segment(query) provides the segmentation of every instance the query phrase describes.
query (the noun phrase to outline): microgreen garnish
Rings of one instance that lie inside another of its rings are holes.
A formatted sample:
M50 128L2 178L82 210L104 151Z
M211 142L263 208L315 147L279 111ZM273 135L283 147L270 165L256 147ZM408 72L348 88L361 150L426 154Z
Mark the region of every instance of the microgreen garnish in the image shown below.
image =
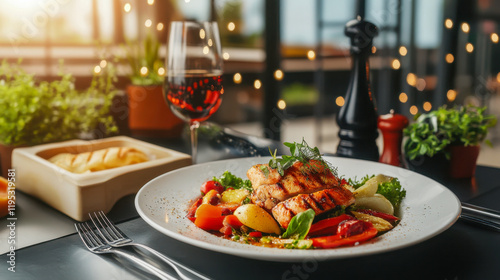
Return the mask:
M269 174L269 170L268 169L265 165L261 165L260 168L260 169L264 174L266 178L267 178Z
M283 144L290 149L290 156L284 155L278 159L276 155L277 151L275 149L274 153L270 150L272 158L269 162L270 167L277 170L280 175L283 176L286 169L290 168L297 160L305 164L309 164L309 160L316 160L322 165L336 175L338 171L331 164L324 160L318 148L312 148L307 144L305 140L302 140L302 143L292 142L294 143L286 142Z

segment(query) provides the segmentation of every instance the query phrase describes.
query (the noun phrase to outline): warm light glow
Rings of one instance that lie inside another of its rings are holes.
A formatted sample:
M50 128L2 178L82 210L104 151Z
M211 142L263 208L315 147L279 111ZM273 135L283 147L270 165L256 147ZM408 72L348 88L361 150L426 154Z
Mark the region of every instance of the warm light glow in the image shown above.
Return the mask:
M396 70L400 68L401 64L399 60L398 59L394 59L392 62L392 68Z
M223 54L223 59L225 60L229 60L230 56L229 53L225 52Z
M161 23L158 23L156 27L158 31L162 31L164 28L164 24L160 22Z
M316 57L316 55L314 51L313 50L309 50L307 53L307 56L309 60L314 60Z
M418 113L418 107L414 105L412 107L411 105L409 112L410 110L410 114L415 115Z
M153 5L155 1L153 0L147 0L147 2L149 5Z
M149 71L147 67L146 66L142 66L144 67L141 67L140 72L141 76L145 76L148 75Z
M498 73L497 74L496 79L499 84L500 82L500 72Z
M203 54L207 55L209 52L209 47L208 46L204 46L203 49Z
M149 28L150 27L152 26L152 20L151 19L147 19L145 22L145 26Z
M430 111L432 109L432 105L431 103L427 101L428 102L424 102L423 107L424 110L426 111Z
M105 60L101 60L100 64L99 64L101 68L105 68L107 65L107 61Z
M405 92L401 92L399 96L399 101L402 103L406 103L408 101L408 97L406 93Z
M279 70L279 69L275 71L274 74L275 79L278 80L278 81L283 79L284 75L282 71L283 70Z
M448 19L445 20L445 26L447 29L451 29L453 26L453 22L452 20L448 18Z
M100 74L102 69L101 68L98 64L97 66L95 66L93 70L95 74Z
M286 102L284 100L280 99L277 104L277 107L282 110L284 110L286 107Z
M158 75L161 76L165 76L166 72L165 68L161 67L157 70Z
M200 32L199 33L200 39L205 39L206 35L206 33L204 29L200 29Z
M229 22L227 26L227 29L230 31L234 31L236 27L235 23L233 22Z
M401 46L399 49L399 54L402 56L406 56L407 54L407 48L405 46Z
M342 107L344 105L345 101L343 97L342 96L338 96L335 100L336 105L340 107Z
M208 39L208 42L207 42L210 47L213 46L213 40L212 39Z
M374 46L372 46L372 53L375 54L377 50L378 49Z
M470 27L468 23L464 22L463 24L462 22L461 28L464 33L468 33L470 31Z
M240 73L235 73L233 77L233 79L234 83L239 84L242 82L242 77Z
M456 99L457 95L457 91L452 89L450 89L449 91L448 89L447 95L447 99L450 101L454 101Z
M254 88L256 89L260 89L262 86L262 84L260 80L258 79L257 78L254 82Z
M410 86L416 86L417 80L417 78L415 74L411 73L409 73L406 78L407 82Z
M490 37L492 42L494 43L498 43L499 41L499 35L496 33L492 33Z
M454 56L450 53L448 53L445 57L446 62L449 63L453 63L454 61Z
M123 8L126 13L129 13L131 10L131 4L129 3L125 3Z
M472 53L474 49L474 48L473 44L469 43L467 43L466 46L466 50L467 52Z
M425 79L421 78L417 80L417 82L416 87L418 91L422 91L424 90L426 86L426 82Z

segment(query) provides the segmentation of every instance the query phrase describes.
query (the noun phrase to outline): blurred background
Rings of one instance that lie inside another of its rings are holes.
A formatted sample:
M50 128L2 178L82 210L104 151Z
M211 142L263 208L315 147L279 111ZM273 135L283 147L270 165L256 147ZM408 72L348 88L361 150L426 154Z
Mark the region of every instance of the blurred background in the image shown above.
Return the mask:
M56 80L63 59L65 71L76 76L76 87L87 87L94 73L99 73L110 62L117 64L118 74L117 88L124 91L131 79L131 67L127 59L127 48L136 42L151 40L159 42L159 56L161 61L165 58L169 23L174 20L218 21L225 60L224 72L225 95L221 107L210 121L251 134L289 141L299 141L303 136L312 144L334 153L338 141L335 115L343 105L351 68L348 39L344 34L345 23L359 15L379 27L380 33L375 39L370 60L372 87L379 115L386 114L392 109L412 119L417 114L427 112L446 104L450 106L471 103L478 106L488 106L488 113L500 116L500 62L499 26L500 20L500 1L486 0L357 0L287 0L281 1L247 0L18 0L0 2L0 57L15 64L22 57L22 67L42 80ZM488 136L495 146L500 142L500 132L498 126ZM164 66L143 71L156 71L159 76L166 75Z

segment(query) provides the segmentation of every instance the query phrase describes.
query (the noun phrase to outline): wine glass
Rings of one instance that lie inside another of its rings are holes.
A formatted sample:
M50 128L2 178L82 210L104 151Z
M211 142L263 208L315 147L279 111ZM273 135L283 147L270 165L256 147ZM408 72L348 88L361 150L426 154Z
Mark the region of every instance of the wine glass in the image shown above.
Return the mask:
M222 83L223 63L218 27L216 22L175 21L171 23L168 47L167 68L167 76L164 86L165 97L173 113L190 124L192 156L193 163L197 162L197 130L201 122L209 118L219 107L222 101L223 87Z

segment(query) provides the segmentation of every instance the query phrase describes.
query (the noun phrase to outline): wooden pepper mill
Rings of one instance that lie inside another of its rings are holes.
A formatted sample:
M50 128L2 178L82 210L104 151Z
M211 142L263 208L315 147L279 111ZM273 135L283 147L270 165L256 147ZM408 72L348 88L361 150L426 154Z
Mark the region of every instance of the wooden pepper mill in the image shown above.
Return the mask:
M391 110L390 114L380 116L378 119L378 127L381 131L383 136L383 151L380 157L379 162L401 167L405 167L404 165L404 161L402 158L401 148L403 135L403 129L408 126L409 123L408 118L403 115L398 114L394 114L394 110Z
M379 157L379 152L376 144L376 140L378 136L377 123L377 113L375 108L374 101L370 86L369 77L369 56L372 51L372 40L378 33L377 27L371 23L358 18L350 21L346 24L345 31L345 35L350 37L351 43L350 51L352 58L352 66L350 80L347 92L345 98L345 104L340 110L337 118L337 122L340 128L339 133L340 142L337 148L337 156L348 157L378 161Z

